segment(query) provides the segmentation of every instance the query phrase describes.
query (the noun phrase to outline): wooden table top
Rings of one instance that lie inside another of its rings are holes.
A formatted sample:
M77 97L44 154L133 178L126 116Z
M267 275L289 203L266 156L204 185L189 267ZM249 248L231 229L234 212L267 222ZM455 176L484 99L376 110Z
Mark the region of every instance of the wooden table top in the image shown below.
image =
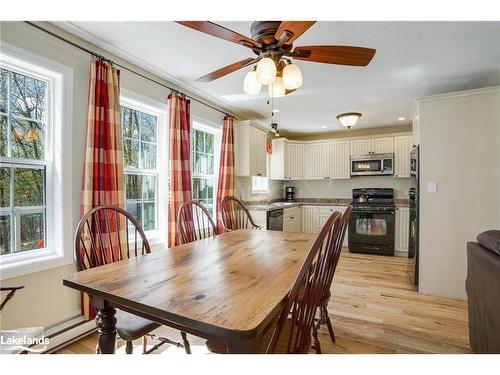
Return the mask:
M278 313L284 299L291 287L316 237L312 234L259 230L238 230L207 239L169 249L158 250L147 255L72 274L63 279L63 285L103 298L118 308L123 306L161 320L167 320L214 337L246 337L260 333Z

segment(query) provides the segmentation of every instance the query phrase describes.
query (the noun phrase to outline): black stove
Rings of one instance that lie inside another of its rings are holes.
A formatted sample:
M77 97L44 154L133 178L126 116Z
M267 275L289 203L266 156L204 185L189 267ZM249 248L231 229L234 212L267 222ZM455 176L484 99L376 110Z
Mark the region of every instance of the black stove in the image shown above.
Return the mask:
M358 188L353 190L353 210L350 221L349 228L349 250L352 252L389 255L394 255L394 239L395 215L394 194L393 189L387 188Z

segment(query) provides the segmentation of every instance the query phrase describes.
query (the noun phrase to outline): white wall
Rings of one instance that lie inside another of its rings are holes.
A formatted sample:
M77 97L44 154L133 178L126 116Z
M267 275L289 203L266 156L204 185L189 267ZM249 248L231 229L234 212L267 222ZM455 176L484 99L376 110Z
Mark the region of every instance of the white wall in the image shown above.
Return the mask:
M65 125L73 127L72 153L73 177L72 191L73 195L73 217L68 219L73 221L73 228L76 228L79 219L80 203L81 175L83 161L87 106L89 67L90 56L83 52L22 22L0 22L0 40L70 67L74 70L73 117L72 123ZM76 271L75 265L69 265L10 279L2 280L2 284L24 284L25 288L17 293L15 297L8 303L2 313L0 325L2 329L7 329L25 326L40 326L49 327L80 314L79 293L62 285L62 277ZM165 103L169 90L123 70L121 70L121 87L161 103ZM59 29L50 24L42 23L42 26L108 57L117 62L122 63L171 86L168 82L126 62ZM222 114L192 101L191 110L192 115L222 124Z
M456 298L466 298L465 289L466 267L466 242L475 240L476 236L483 231L491 229L500 229L500 85L494 88L474 90L425 98L419 101L421 162L420 251L420 293ZM433 194L427 193L426 188L429 181L437 182L437 193Z

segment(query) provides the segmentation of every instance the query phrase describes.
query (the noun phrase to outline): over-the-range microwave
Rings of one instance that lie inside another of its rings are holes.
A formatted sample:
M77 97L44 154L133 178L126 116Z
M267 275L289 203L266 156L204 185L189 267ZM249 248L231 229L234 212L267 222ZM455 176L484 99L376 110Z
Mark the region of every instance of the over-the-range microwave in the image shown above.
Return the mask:
M351 156L351 176L370 175L393 175L393 165L394 153L370 153L368 154L356 154Z

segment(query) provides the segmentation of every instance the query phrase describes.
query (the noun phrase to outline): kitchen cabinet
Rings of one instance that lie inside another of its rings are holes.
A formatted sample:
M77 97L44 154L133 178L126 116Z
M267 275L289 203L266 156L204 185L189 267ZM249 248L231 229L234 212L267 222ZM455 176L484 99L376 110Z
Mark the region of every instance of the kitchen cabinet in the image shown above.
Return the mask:
M288 232L302 232L302 217L301 213L302 211L302 207L295 207L291 208L284 209L283 220L283 231Z
M235 137L234 141L235 157L235 175L244 177L255 176L267 176L267 154L266 147L267 133L255 127L248 121L237 121L235 124Z
M328 167L328 172L327 177L333 179L350 179L350 145L348 140L343 141L336 141L328 143L328 157L327 161Z
M408 252L409 230L409 217L410 213L409 211L409 207L396 207L395 216L395 250L402 252Z
M410 155L413 145L412 143L413 139L411 135L406 136L398 136L394 137L394 178L410 178Z
M394 153L393 137L378 137L376 138L369 138L355 139L351 139L350 143L351 149L351 154L379 153Z
M325 143L307 143L305 147L305 158L306 162L305 175L306 179L310 180L321 179L325 179L328 174L328 145Z
M283 138L277 140L273 140L273 151L270 162L270 178L278 180L303 180L305 177L305 145L301 142L290 142Z
M319 233L326 222L333 212L338 211L343 214L347 207L348 206L303 206L302 214L302 228L303 232L308 233ZM348 240L347 235L348 231L346 230L343 246L348 246Z
M346 179L350 178L350 155L349 151L350 147L349 140L341 140L337 141L316 143L308 143L305 148L306 170L305 174L307 179Z

